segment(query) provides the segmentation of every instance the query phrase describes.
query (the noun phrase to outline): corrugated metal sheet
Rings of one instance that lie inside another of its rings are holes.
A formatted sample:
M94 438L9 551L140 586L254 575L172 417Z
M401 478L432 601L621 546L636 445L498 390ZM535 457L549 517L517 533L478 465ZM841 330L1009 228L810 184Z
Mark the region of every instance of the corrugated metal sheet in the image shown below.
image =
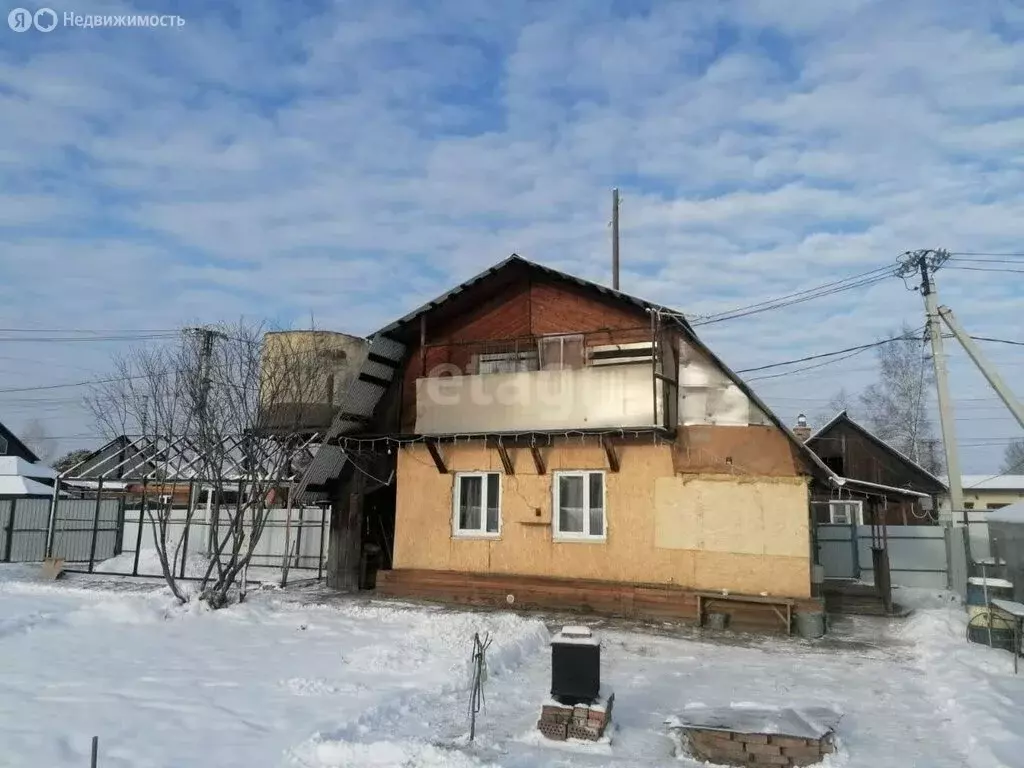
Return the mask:
M10 562L36 562L44 560L48 531L50 499L18 499L12 500L0 501L0 524L3 528L3 532L0 536L0 559L5 559ZM11 539L8 544L7 531L11 531Z
M53 556L69 562L88 562L90 558L94 524L97 532L94 560L98 562L114 556L119 533L118 526L119 502L113 499L100 500L98 515L96 501L91 499L61 500L58 504L54 524Z

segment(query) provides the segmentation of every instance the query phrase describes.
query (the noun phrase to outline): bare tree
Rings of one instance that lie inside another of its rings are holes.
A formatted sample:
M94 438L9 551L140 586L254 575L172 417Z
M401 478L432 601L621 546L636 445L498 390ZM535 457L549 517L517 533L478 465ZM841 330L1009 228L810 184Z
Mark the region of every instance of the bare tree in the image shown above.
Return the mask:
M55 460L52 465L55 470L62 472L78 464L83 461L91 455L93 451L89 449L75 449L64 454Z
M184 604L191 596L179 583L187 534L172 535L171 514L174 498L188 488L189 501L182 524L187 533L197 513L196 490L206 493L210 518L210 560L199 582L198 597L216 609L228 603L231 590L247 568L273 509L291 503L288 488L318 410L332 406L331 359L317 333L265 335L261 326L240 324L187 331L177 345L136 349L114 360L115 375L96 385L88 400L98 424L110 435L141 434L151 476L168 502L147 511L163 575L174 596Z
M1006 446L1001 472L1004 474L1012 474L1024 472L1024 438L1010 443Z
M43 463L48 463L56 453L57 443L50 439L48 432L42 422L36 418L32 418L26 424L21 433L21 439L39 458Z
M934 427L928 412L928 393L934 385L934 374L926 352L926 342L909 326L904 325L898 336L900 340L878 346L876 354L879 367L879 380L865 389L859 398L860 407L868 426L877 436L921 465L930 472L937 473L942 470L941 457L930 448L934 443Z
M852 419L857 417L857 396L852 394L844 386L832 396L828 401L824 409L817 414L816 423L820 426L835 417L839 412L846 411Z

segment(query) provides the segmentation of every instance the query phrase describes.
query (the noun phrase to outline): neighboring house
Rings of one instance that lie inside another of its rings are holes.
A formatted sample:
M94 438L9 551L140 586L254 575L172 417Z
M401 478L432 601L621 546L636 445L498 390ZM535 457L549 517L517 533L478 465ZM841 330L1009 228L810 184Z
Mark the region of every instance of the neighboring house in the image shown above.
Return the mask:
M0 421L0 456L17 457L30 464L34 464L40 461L39 457L10 430Z
M570 606L613 605L625 612L643 613L641 601L659 601L666 616L694 610L684 591L709 591L806 598L811 594L810 481L836 478L699 338L682 316L660 306L513 256L375 333L346 412L374 412L365 423L335 424L350 460L324 473L331 456L315 460L311 474L340 500L334 516L351 536L393 527L392 571L379 575L385 593L513 604L526 592ZM330 552L335 570L351 566L343 537L335 530ZM361 498L370 478L379 481L373 493ZM387 457L391 468L371 463ZM374 350L392 349L390 358Z
M964 508L969 511L983 512L1002 508L1020 501L1024 500L1024 474L989 474L987 475L962 475L962 481ZM945 515L949 514L951 504L947 494L940 499L940 511Z
M939 498L946 492L945 483L905 455L892 447L852 419L844 409L813 433L803 419L795 431L832 471L843 478L841 486L816 484L813 496L814 520L820 524L865 524L908 525L935 524Z
M11 431L4 424L0 423L0 498L29 497L53 497L53 480L56 474L50 467L40 464L38 456Z

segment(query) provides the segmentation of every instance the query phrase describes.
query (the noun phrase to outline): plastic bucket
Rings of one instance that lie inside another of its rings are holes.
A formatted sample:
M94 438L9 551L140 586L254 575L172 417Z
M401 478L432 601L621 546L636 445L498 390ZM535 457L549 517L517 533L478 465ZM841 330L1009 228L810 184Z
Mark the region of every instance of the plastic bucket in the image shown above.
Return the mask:
M968 580L966 598L966 605L971 606L986 606L986 593L989 600L996 598L1013 599L1013 584L1003 579L973 577Z
M825 614L822 612L795 613L795 621L797 633L802 637L806 639L815 639L824 636L825 632Z

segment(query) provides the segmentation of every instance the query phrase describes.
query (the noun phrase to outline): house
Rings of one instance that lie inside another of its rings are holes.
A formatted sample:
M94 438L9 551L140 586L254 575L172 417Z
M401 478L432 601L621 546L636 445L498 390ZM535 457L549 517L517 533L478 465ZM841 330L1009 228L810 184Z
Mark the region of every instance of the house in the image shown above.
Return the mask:
M1024 500L1024 474L989 474L987 475L961 475L965 510L981 512L999 509ZM944 516L949 514L951 505L947 494L940 499L940 513Z
M358 556L353 543L375 531L394 531L384 542L393 568L378 575L378 589L387 594L523 606L578 607L640 615L694 615L700 593L807 598L811 595L810 481L829 482L836 477L696 335L683 316L667 308L513 256L374 333L366 360L329 435L341 451L321 450L308 470L310 487L331 488L336 501L331 548L333 579L342 584Z
M39 457L26 445L9 429L0 421L0 456L21 458L20 459L30 464L35 464L40 461Z
M49 467L40 463L39 457L10 430L0 422L0 499L29 497L48 498L53 496L53 483L56 473Z
M815 522L819 524L843 524L928 525L937 523L938 500L946 491L946 483L857 423L843 410L814 432L806 424L806 419L801 416L795 431L827 466L844 480L839 486L815 484L812 501Z

